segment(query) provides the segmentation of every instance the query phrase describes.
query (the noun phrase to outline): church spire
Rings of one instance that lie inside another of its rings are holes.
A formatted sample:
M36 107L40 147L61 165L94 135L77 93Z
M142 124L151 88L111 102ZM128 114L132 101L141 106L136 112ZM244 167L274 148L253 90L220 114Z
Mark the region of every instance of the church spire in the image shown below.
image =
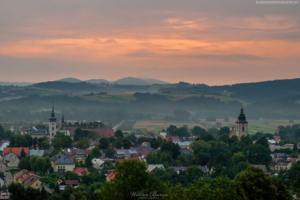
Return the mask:
M62 123L64 123L64 113L62 116Z
M245 116L243 108L243 104L241 104L241 108L240 113L238 117L237 123L248 123L246 120L246 116Z
M241 104L241 108L240 113L242 116L244 114L243 105L244 104Z

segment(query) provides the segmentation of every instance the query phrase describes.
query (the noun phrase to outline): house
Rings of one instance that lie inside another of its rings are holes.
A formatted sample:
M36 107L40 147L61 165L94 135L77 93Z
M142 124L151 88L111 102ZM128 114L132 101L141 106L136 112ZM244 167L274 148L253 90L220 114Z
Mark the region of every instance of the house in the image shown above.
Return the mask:
M268 144L271 145L275 145L276 143L276 141L272 139L273 140L268 140Z
M88 175L88 171L87 167L76 167L78 168L74 168L73 171L78 174L78 175L80 178L85 175Z
M161 130L159 135L163 138L166 138L167 134L166 130L164 129Z
M177 142L175 141L179 142L180 140L179 136L166 136L166 140L168 141Z
M203 172L204 174L208 174L209 171L206 165L204 166L200 166L200 165L196 167L200 168Z
M8 192L1 192L0 195L0 200L9 200L10 198L10 193Z
M267 169L265 165L253 165L253 166L261 169L265 172L263 173L268 173Z
M152 172L157 169L163 169L164 170L165 169L163 165L161 164L149 164L147 168L147 172L151 173Z
M25 188L33 186L39 183L41 183L41 181L36 177L30 177L30 178L26 180L23 184Z
M10 147L8 148L4 148L4 160L5 162L9 162L20 156L21 156L22 148L27 156L28 154L29 156L29 148L27 147Z
M52 195L53 192L52 189L51 189L45 185L41 182L37 183L37 184L30 186L34 189L39 189L41 191L43 187L45 190L48 194L48 195Z
M17 156L16 158L8 163L7 162L7 167L10 169L18 169L18 166L20 161Z
M116 174L118 173L116 172L111 172L111 174L110 172L106 178L106 181L110 181L114 179Z
M42 157L44 154L44 150L30 150L29 152L30 156L33 156L34 155Z
M55 149L44 149L44 154L46 154L51 155L54 150Z
M0 187L1 187L6 184L4 182L5 179L4 172L0 172Z
M191 155L192 153L192 151L190 149L186 148L182 148L180 149L181 153L182 154Z
M180 148L183 148L190 149L190 144L193 142L187 141L182 142L180 141L175 141L174 143L179 145Z
M102 137L114 137L115 135L114 131L111 129L82 129L83 131L86 130L91 132L95 132L97 134ZM75 132L76 129L73 129L72 132L72 136L74 136Z
M288 148L293 149L294 145L295 144L285 144L284 143L283 148Z
M274 140L279 143L281 141L281 137L279 136L273 136Z
M137 156L137 151L133 149L116 149L116 157L121 158L123 158L133 156Z
M222 123L220 122L216 122L214 126L216 126L214 127L218 129L222 128Z
M277 148L278 150L283 149L283 147L276 145L269 145L269 147L271 151L272 152L274 152Z
M66 156L60 153L51 158L52 168L53 166L54 172L58 172L73 171L73 170L75 167L75 163Z
M297 158L288 157L287 159L290 161L291 161L292 164L296 163L299 159Z
M287 157L286 153L274 153L274 158L278 158L282 159L287 158Z
M98 169L102 169L104 167L105 163L105 161L100 159L94 158L93 160L92 158L92 163L94 168Z
M47 131L47 129L39 129L35 131L28 133L34 138L35 137L39 138L48 137L49 135Z
M8 145L9 147L10 141L8 140L0 140L0 151L4 151L4 147L5 149Z
M68 180L62 181L64 180L58 180L57 183L59 186L60 190L65 190L66 185L67 186L71 186L75 188L77 187L79 183L78 180Z
M141 156L145 157L149 154L153 152L157 152L157 149L154 149L150 147L143 147L139 146L141 147L132 147L129 149L135 150L137 152L137 156Z
M277 159L272 159L271 164L270 162L270 167L271 171L278 172L282 171L280 170L286 170L284 171L290 170L291 166L292 166L292 162L291 161L286 159L287 158L280 159L282 158L275 158Z
M151 147L150 142L143 142L141 145L141 147Z
M172 166L167 167L170 168L174 169L175 172L177 172L177 174L180 174L180 172L186 171L187 167L182 167Z
M28 170L22 169L22 170L18 172L13 175L14 181L15 183L18 182L19 179L24 177L28 175Z

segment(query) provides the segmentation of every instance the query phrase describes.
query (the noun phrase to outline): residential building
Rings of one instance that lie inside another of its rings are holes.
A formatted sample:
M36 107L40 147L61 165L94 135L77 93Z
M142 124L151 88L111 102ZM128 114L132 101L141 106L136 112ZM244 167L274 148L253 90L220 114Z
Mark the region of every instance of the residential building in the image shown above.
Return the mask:
M151 173L152 172L156 170L157 169L163 169L164 170L165 169L163 165L164 164L149 164L147 167L147 172Z
M180 141L175 141L174 143L179 145L180 148L183 148L190 149L190 144L193 142L187 141L182 142Z
M93 160L92 158L92 163L94 168L98 169L102 169L104 167L105 163L105 161L100 159L94 158Z
M273 136L274 140L279 143L281 141L281 137L279 136Z
M30 156L33 156L34 155L42 157L44 154L44 150L30 150L29 152Z
M179 142L180 140L179 136L166 136L166 140L169 141L175 142Z
M22 148L27 156L28 154L29 156L29 148L27 147L10 147L8 148L4 148L4 152L3 157L5 162L9 162L16 159L17 157L21 156Z
M159 135L163 138L166 138L167 134L166 130L164 129L161 130Z
M200 168L203 172L204 174L208 174L209 171L206 165L204 166L200 166L200 165L196 167Z
M170 168L174 169L174 170L177 174L181 174L179 173L187 170L187 167L184 167L172 166L167 167Z
M270 164L270 167L271 171L276 172L280 172L282 170L286 170L284 171L290 170L291 166L292 166L292 162L291 161L286 159L287 158L280 159L282 158L275 158L274 160L273 158Z
M191 155L192 153L192 151L188 148L182 148L180 149L181 153L182 154Z
M57 182L59 186L60 190L65 190L66 185L67 186L71 186L75 188L77 187L79 183L78 180L68 180L62 181L64 180L58 180Z
M141 145L141 147L151 147L150 142L143 142Z
M73 170L75 167L75 163L66 156L60 153L51 158L52 168L53 166L54 172L62 172L73 171Z
M8 164L7 162L7 167L10 169L18 169L18 166L20 161L17 156L14 160L11 160Z
M5 148L8 146L9 146L10 142L9 140L0 140L0 151L2 151L3 153L4 149Z
M118 173L116 172L111 172L111 174L110 172L106 178L106 181L111 181L116 177L114 176Z
M73 171L78 174L79 178L81 179L84 175L88 175L88 171L87 167L76 167L78 168L74 168Z
M137 156L137 151L133 149L117 149L115 150L116 154L115 153L116 157L120 158L124 158L133 156Z

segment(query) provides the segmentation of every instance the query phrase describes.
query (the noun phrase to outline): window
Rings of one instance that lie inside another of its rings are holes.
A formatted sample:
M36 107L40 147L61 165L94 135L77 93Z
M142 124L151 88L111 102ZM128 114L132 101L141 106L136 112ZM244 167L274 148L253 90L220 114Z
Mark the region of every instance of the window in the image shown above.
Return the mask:
M52 127L52 131L54 131L54 127Z
M65 169L65 166L62 167Z
M244 127L242 127L242 131L244 131Z

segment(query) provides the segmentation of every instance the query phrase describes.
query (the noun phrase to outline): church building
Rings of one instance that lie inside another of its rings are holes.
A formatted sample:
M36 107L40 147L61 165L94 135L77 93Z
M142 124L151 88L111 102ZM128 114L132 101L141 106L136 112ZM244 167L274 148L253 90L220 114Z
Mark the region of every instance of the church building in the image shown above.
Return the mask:
M64 120L64 115L62 115L62 120L60 124L57 129L57 131L64 133L64 135L70 136L70 130L67 124Z
M54 104L52 107L51 117L49 119L49 136L51 140L55 138L54 137L56 134L56 119L54 111Z
M236 122L236 130L232 130L230 134L229 135L230 139L233 136L237 136L240 141L242 136L247 136L248 134L248 122L246 121L246 117L244 113L243 107L242 105L240 112L239 117L238 115L238 120Z

